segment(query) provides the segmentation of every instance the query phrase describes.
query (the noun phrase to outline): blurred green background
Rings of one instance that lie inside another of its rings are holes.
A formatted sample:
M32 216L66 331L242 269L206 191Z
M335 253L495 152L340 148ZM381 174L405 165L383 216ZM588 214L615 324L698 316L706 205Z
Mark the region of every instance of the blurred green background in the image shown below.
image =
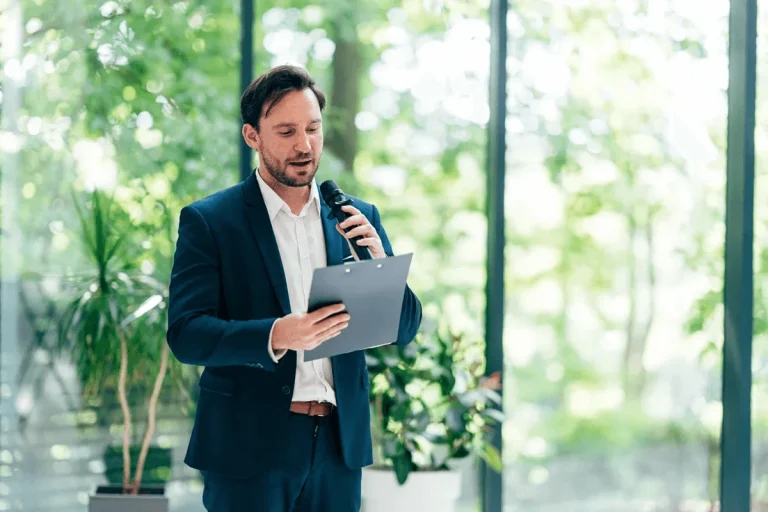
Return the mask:
M504 404L505 509L509 511L705 511L718 496L722 323L728 4L725 0L519 0L509 4L506 211L507 233ZM81 511L94 485L105 480L104 448L122 437L122 423L113 385L99 372L115 361L81 358L59 342L60 323L76 281L91 272L75 203L87 204L94 189L112 193L122 214L113 220L132 248L121 256L121 268L168 283L180 207L238 181L240 28L238 0L158 1L22 0L18 11L6 0L0 4L2 48L2 186L4 279L20 276L20 286L3 295L3 316L2 369L3 445L0 449L0 510ZM486 229L485 207L490 35L487 0L256 1L254 74L286 61L306 67L329 95L325 150L318 179L334 179L347 191L377 204L396 253L415 252L410 282L425 305L428 317L475 338L483 335ZM768 15L762 9L759 23L753 418L753 492L757 503L768 503L768 221L766 89ZM181 462L191 426L196 372L172 363L161 402L155 443L173 453L168 493L174 510L201 510L198 476ZM477 511L478 490L472 462L464 463L463 508ZM151 372L138 364L131 379L151 383ZM142 404L148 391L137 386L131 399Z

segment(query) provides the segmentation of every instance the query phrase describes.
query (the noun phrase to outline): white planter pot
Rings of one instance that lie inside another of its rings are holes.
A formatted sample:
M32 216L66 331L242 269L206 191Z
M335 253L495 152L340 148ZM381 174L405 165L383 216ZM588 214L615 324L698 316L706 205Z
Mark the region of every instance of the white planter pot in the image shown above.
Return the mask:
M460 495L461 483L461 474L457 471L436 471L414 472L410 473L404 485L400 486L393 471L363 468L362 484L363 512L456 512L456 503Z

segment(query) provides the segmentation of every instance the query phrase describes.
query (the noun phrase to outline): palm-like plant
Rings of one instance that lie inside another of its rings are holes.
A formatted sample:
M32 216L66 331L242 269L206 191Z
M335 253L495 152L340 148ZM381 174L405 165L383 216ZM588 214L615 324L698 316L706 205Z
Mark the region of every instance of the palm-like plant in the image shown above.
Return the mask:
M155 427L158 402L168 368L169 354L164 338L166 287L136 268L136 251L131 239L138 229L112 198L97 190L90 195L90 199L84 207L74 200L80 223L80 232L85 252L92 267L86 275L73 278L74 296L66 309L59 325L59 347L74 355L86 398L102 396L106 390L116 389L123 416L123 493L139 494L144 467ZM149 399L147 425L133 478L131 474L130 446L133 421L127 391L129 376L154 376L154 382Z

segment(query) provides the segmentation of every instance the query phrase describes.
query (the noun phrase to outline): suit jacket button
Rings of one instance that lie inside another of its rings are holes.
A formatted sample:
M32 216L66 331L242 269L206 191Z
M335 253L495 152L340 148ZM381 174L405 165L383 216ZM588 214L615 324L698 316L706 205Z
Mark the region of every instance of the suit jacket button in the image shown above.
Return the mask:
M289 393L290 395L291 390L289 386L283 386L282 390L284 394L288 395Z

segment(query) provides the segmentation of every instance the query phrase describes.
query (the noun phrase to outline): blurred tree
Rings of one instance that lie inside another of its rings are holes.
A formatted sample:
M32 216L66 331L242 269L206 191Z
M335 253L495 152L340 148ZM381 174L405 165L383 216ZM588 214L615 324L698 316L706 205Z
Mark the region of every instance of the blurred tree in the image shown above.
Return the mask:
M360 91L365 71L363 59L364 52L359 40L358 33L360 6L358 0L345 0L331 3L328 7L329 30L334 46L332 65L333 72L330 93L330 103L331 109L327 134L327 147L342 161L344 171L353 172L358 148L358 131L355 120L360 106Z

